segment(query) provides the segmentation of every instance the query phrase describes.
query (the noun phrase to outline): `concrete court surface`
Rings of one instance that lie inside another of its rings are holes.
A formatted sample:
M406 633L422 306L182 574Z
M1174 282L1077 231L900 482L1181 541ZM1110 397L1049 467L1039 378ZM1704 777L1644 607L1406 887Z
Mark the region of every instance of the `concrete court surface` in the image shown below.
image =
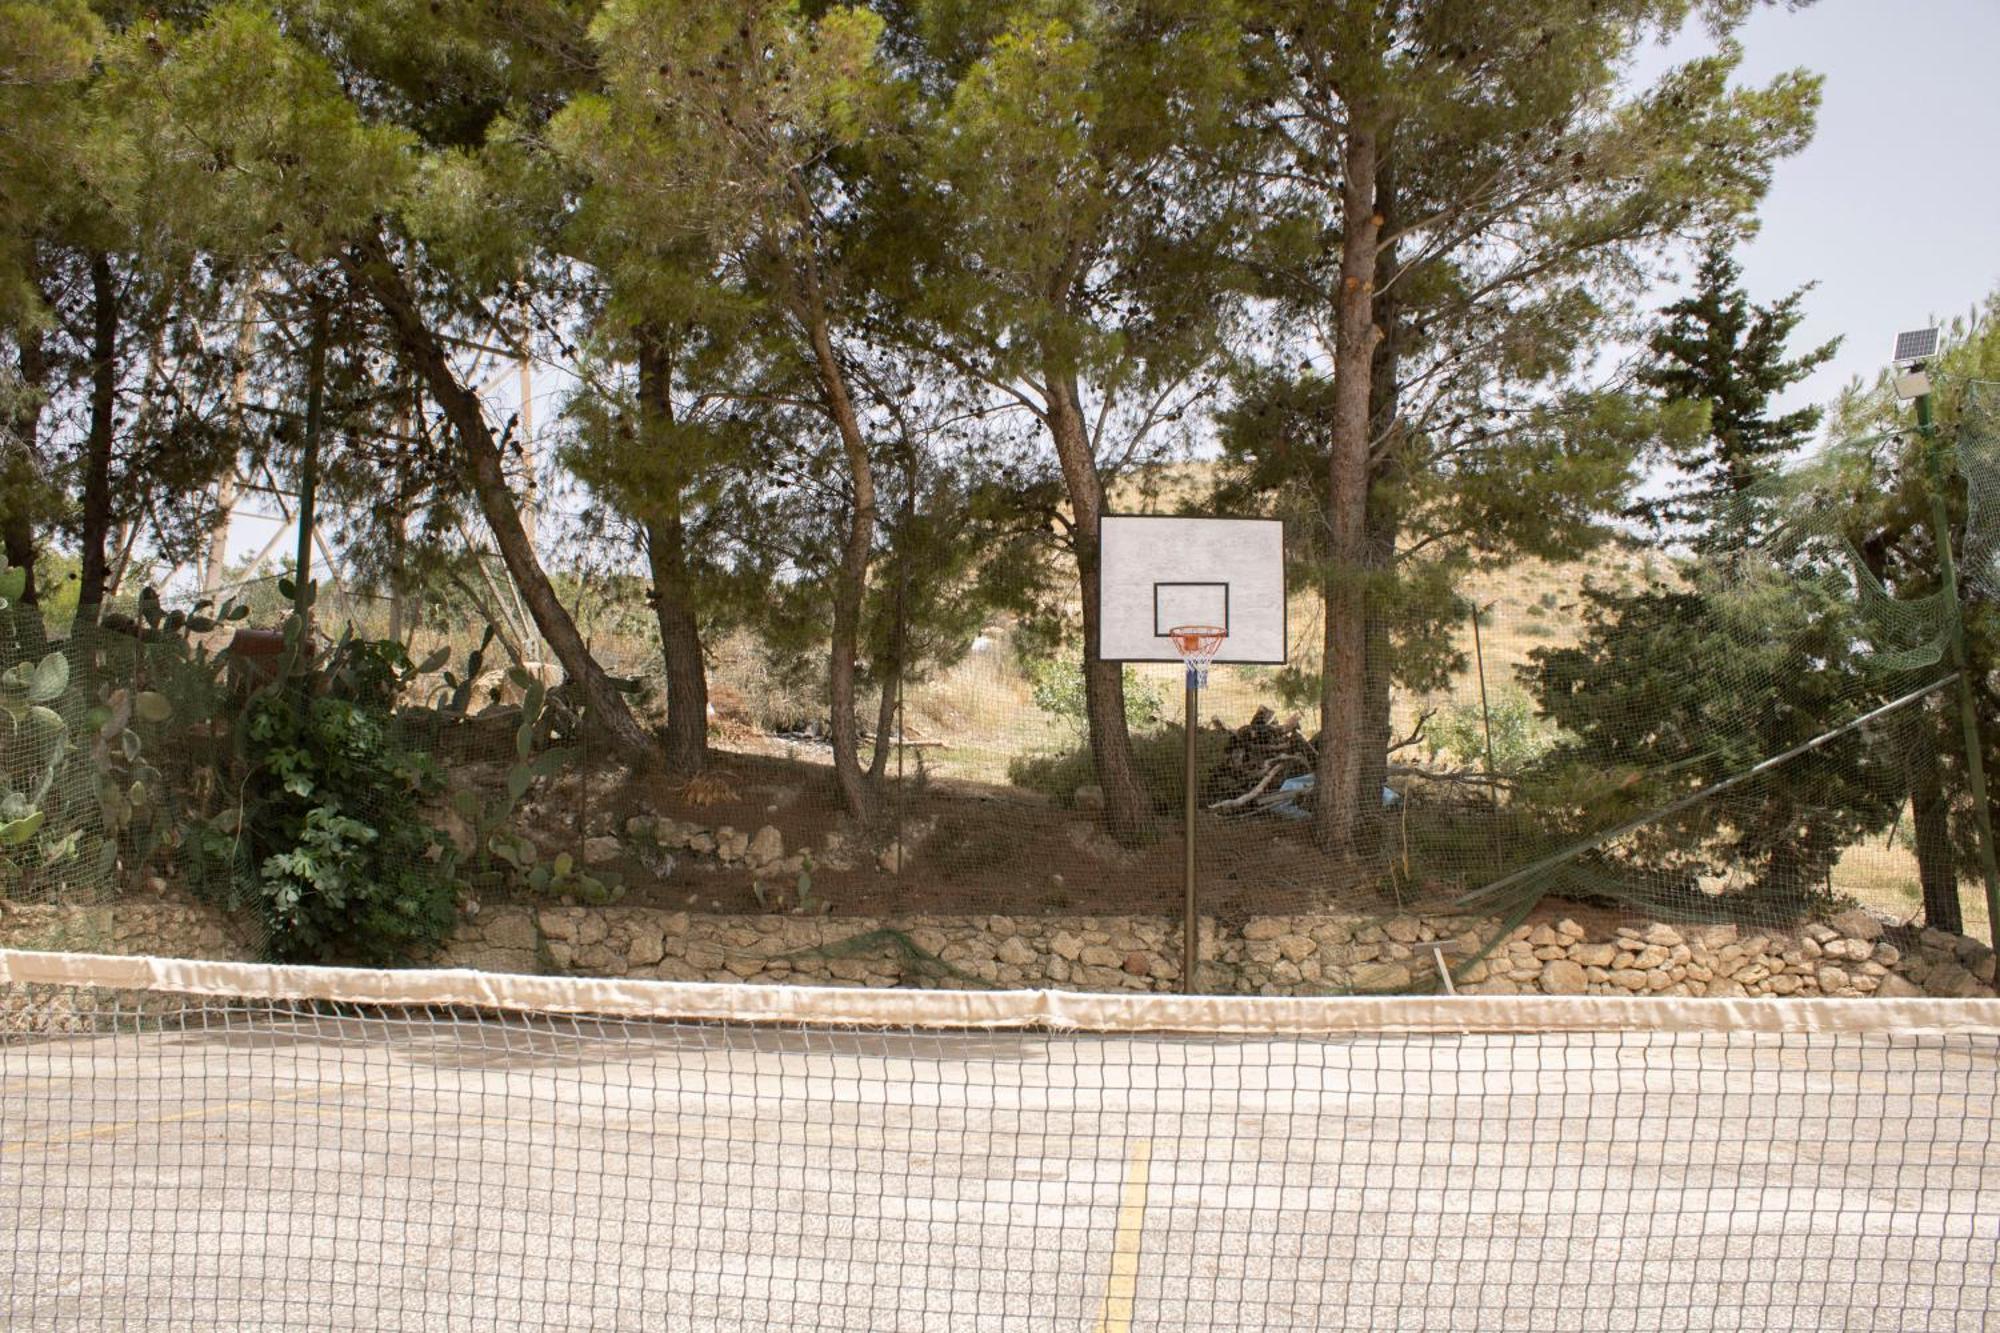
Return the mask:
M1037 1330L1978 1329L2000 1327L2000 1039L1638 1033L1253 1040L1014 1033L873 1033L557 1019L342 1017L210 1010L159 1031L0 1039L0 1325L8 1329L252 1329Z

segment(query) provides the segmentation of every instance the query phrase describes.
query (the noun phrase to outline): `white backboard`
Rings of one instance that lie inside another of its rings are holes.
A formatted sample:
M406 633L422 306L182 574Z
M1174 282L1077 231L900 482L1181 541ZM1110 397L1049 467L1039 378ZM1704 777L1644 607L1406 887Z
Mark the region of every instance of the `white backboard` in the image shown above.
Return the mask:
M1277 520L1104 515L1100 530L1100 659L1139 662L1176 662L1181 660L1166 632L1177 625L1212 624L1228 630L1216 662L1280 664L1286 660L1288 637L1282 521Z

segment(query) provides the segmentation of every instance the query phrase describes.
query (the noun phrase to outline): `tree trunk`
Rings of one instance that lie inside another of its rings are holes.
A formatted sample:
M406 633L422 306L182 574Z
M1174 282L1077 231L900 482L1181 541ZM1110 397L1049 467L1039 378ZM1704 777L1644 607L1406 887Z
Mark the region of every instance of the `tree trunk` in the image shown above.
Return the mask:
M591 654L537 559L504 474L501 456L476 394L453 372L440 339L421 316L413 290L378 235L359 244L343 258L344 267L378 304L394 331L401 350L445 415L464 455L470 484L503 560L537 626L567 674L583 691L589 722L607 737L617 757L635 768L651 768L660 762L659 747L631 714L625 699Z
M907 592L909 585L908 553L896 542L896 597L888 650L875 672L880 690L877 714L876 739L869 770L870 781L879 788L885 777L892 750L896 748L900 723L898 712L908 650ZM906 484L900 509L900 537L905 539L914 529L918 483L918 456L912 445L905 469Z
M656 616L661 637L667 692L666 764L671 771L690 776L702 771L708 762L708 696L704 650L686 561L684 524L677 512L645 526Z
M107 545L112 524L111 462L115 428L117 368L118 298L115 277L108 256L98 252L91 259L93 326L90 369L91 385L88 428L85 447L80 538L81 556L79 603L81 619L95 620L107 592L109 580Z
M842 371L835 356L815 280L808 273L804 320L826 405L841 438L853 489L853 503L834 590L834 613L829 668L831 738L836 777L849 812L865 824L874 814L873 792L860 767L856 699L857 660L860 625L876 517L876 501L871 460Z
M707 761L708 701L704 650L695 609L696 598L687 559L680 473L676 468L665 502L644 516L648 559L653 584L652 597L661 640L667 688L666 764L674 772L691 776L704 770ZM664 428L672 425L671 358L661 338L645 331L639 341L639 404L650 447L667 447Z
M1100 660L1101 609L1098 574L1103 491L1074 379L1053 369L1048 374L1049 423L1073 511L1072 536L1080 584L1084 640L1083 669L1088 736L1095 774L1104 794L1106 830L1121 843L1133 846L1151 836L1155 823L1151 804L1140 779L1127 723L1122 663Z
M1325 601L1321 708L1322 738L1318 757L1316 831L1321 846L1336 857L1351 858L1361 850L1368 666L1367 528L1372 364L1376 338L1373 295L1381 217L1376 213L1376 138L1371 128L1353 126L1347 133L1343 156L1341 265L1337 299L1329 486L1326 518L1330 547L1323 587Z
M1388 787L1388 752L1392 739L1393 646L1389 622L1376 608L1379 587L1394 576L1401 514L1394 500L1401 467L1399 371L1402 351L1401 301L1391 288L1397 261L1394 241L1379 247L1375 271L1373 323L1381 331L1370 362L1370 443L1385 441L1379 461L1370 460L1364 527L1364 562L1367 573L1368 610L1364 633L1364 685L1360 764L1359 853L1379 861L1386 851L1387 813L1379 794ZM1385 162L1379 167L1376 185L1376 216L1388 227L1394 211L1393 167Z
M24 571L25 581L19 604L34 607L39 601L36 577L37 550L34 523L33 500L40 487L39 431L49 369L44 336L37 328L23 328L17 335L17 367L21 383L21 400L16 404L11 425L8 455L5 460L6 475L0 481L7 509L0 521L0 537L9 566Z
M1933 719L1919 706L1913 709L1905 731L1910 801L1925 923L1932 928L1957 933L1964 933L1957 872L1949 826L1948 807L1938 755Z

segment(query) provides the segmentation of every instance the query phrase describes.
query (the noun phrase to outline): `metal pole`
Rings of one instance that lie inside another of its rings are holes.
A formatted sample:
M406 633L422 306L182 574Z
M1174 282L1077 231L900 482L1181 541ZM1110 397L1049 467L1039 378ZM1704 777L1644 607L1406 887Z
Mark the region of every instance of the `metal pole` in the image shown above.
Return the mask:
M294 613L301 621L302 644L313 606L312 560L315 542L316 507L320 442L323 425L329 311L323 297L314 297L314 320L308 357L307 378L308 401L300 470L294 598Z
M1938 554L1940 577L1950 615L1949 642L1958 682L1958 692L1969 785L1977 831L1980 861L1989 921L1989 942L2000 949L2000 864L1996 864L1995 839L1984 766L1983 745L1965 643L1945 487L1947 483L1943 454L1934 432L1929 394L1916 397L1918 428L1924 440L1931 495L1931 523Z
M1502 838L1499 794L1492 741L1487 685L1483 660L1483 645L1480 621L1482 610L1474 599L1471 614L1482 718L1482 726L1489 796L1493 807L1493 831L1494 869L1498 869L1503 859Z
M1196 860L1197 764L1197 736L1199 673L1197 668L1189 666L1186 673L1185 701L1184 905L1183 990L1190 994L1198 993L1199 931Z

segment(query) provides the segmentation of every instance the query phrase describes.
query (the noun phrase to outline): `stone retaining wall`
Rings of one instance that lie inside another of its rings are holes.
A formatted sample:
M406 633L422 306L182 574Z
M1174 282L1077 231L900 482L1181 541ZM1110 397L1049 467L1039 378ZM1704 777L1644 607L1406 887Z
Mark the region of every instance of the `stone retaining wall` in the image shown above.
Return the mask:
M127 900L114 905L80 906L0 902L0 947L60 952L170 956L220 960L251 961L261 956L257 934L244 924L202 904L170 900L152 902Z
M1296 994L1394 991L1434 974L1432 943L1443 941L1468 994L1650 994L1700 996L1993 996L1996 962L1992 949L1965 937L1898 927L1860 909L1789 933L1720 926L1633 926L1595 935L1573 920L1520 928L1467 966L1497 925L1406 916L1383 921L1325 916L1256 917L1238 928L1202 923L1203 989L1212 992ZM1181 989L1179 924L1155 917L929 917L898 921L777 915L709 916L634 907L531 907L505 903L470 914L436 964L501 971L704 981L875 986L1052 987L1084 990L1175 991ZM0 905L0 947L241 960L259 956L249 928L199 904L164 900L92 907Z
M1202 923L1203 989L1212 992L1299 994L1394 991L1433 973L1432 941L1449 940L1465 993L1634 994L1733 996L1994 995L1995 955L1976 941L1939 932L1899 929L1866 911L1853 911L1793 933L1745 930L1734 925L1621 927L1597 938L1572 920L1520 928L1467 967L1498 925L1401 917L1383 921L1317 916L1255 918L1236 929ZM1181 989L1179 927L1160 918L931 917L889 923L865 919L695 915L646 909L497 906L469 918L441 963L490 969L704 981L961 988L989 986L1173 991Z

